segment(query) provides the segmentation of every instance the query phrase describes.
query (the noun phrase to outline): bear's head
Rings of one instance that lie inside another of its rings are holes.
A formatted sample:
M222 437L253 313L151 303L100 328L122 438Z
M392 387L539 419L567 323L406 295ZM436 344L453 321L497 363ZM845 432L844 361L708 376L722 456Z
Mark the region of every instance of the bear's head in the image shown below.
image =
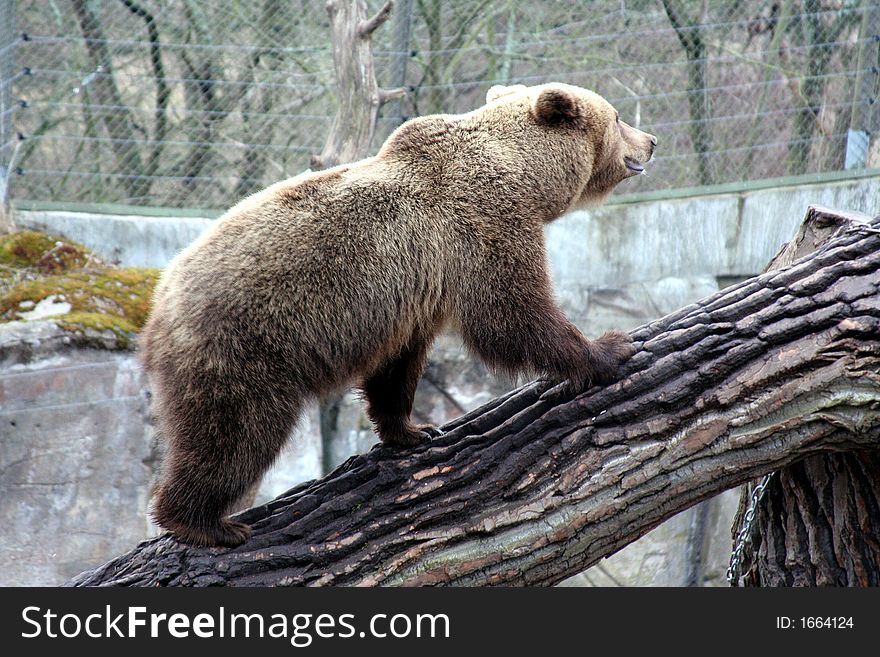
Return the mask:
M645 164L651 160L657 143L656 137L631 126L621 120L619 114L609 102L594 92L568 84L551 83L529 87L521 85L506 86L494 86L487 92L487 107L508 114L527 112L527 131L530 140L539 139L551 155L546 164L548 180L551 184L562 178L553 169L560 166L571 173L571 198L568 210L601 202L624 179L643 173Z

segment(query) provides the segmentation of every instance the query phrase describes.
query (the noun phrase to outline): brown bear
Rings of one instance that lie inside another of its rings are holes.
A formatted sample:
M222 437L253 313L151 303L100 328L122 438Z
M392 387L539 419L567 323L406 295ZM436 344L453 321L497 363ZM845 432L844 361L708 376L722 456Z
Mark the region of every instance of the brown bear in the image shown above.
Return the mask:
M492 367L508 371L538 373L580 389L610 379L633 351L629 336L615 330L591 342L566 318L554 301L545 255L543 226L568 211L603 200L620 181L641 172L655 150L656 138L622 122L614 108L598 94L566 84L490 88L485 105L467 114L425 116L402 124L372 158L279 182L239 202L168 266L155 293L153 310L142 336L142 359L152 383L158 430L168 446L164 479L156 495L153 514L156 522L189 544L235 546L247 540L249 528L224 516L272 463L293 428L304 403L357 381L378 435L387 444L406 447L428 440L431 430L409 421L413 398L432 340L443 328L458 331L471 352Z

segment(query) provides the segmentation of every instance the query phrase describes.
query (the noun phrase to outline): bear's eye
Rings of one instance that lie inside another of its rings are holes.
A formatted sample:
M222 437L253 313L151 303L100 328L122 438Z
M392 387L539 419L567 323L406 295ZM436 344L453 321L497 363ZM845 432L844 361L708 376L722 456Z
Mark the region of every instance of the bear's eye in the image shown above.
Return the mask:
M616 112L616 122L619 123L620 121L619 112Z

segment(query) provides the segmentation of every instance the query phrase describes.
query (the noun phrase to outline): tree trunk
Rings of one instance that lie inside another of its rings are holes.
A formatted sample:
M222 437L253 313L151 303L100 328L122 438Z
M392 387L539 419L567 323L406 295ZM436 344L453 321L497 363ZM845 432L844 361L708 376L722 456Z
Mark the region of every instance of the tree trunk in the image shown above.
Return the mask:
M830 453L813 456L780 470L766 487L763 500L757 506L733 583L751 586L876 586L880 584L880 454L874 451L856 451L843 454ZM846 230L858 225L865 217L814 208L797 236L771 263L767 270L777 269L820 248L828 242L838 230ZM757 480L743 487L739 511L732 530L734 538L738 536L745 523L745 513Z
M384 90L379 88L376 80L370 38L373 32L389 18L393 3L389 0L373 18L367 18L366 0L329 0L326 6L331 22L333 55L338 97L338 108L330 133L320 156L313 157L312 168L326 168L364 158L369 149L374 132L380 106L387 101L405 94L405 89Z
M620 381L571 398L539 381L514 391L444 426L445 434L412 451L398 451L382 446L352 458L323 479L304 483L264 506L246 511L239 518L254 526L253 538L234 550L191 548L165 536L143 542L132 551L75 579L73 584L184 585L433 585L551 585L598 562L684 509L747 480L821 452L877 449L880 431L880 217L867 227L849 229L816 253L781 270L753 278L632 332L639 352L623 368ZM876 507L862 507L874 524L880 519ZM862 539L878 541L877 532Z
M700 32L698 22L687 19L682 8L673 0L663 0L664 9L671 24L675 30L688 61L688 102L691 121L689 125L694 151L697 157L700 185L711 185L714 180L711 155L711 127L708 120L711 114L710 97L707 88L707 63L706 48Z
M832 453L813 456L780 470L770 483L752 525L752 540L744 554L741 585L753 586L880 586L880 454L875 449L844 453Z
M110 147L115 155L117 171L130 175L120 178L129 200L140 203L149 192L150 180L144 176L144 168L139 149L134 138L134 120L130 111L126 108L115 82L111 57L104 34L97 16L85 0L73 0L73 8L79 22L91 65L95 73L93 84L98 103L110 109L100 109L97 113L111 139Z

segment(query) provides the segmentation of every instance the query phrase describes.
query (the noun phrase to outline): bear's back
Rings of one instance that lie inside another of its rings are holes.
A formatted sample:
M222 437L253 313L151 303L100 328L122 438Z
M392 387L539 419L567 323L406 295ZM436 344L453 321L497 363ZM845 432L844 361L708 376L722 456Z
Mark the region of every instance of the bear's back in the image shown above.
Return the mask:
M207 352L229 350L237 343L281 350L278 354L301 361L304 370L317 371L343 361L358 370L371 367L383 344L397 348L419 324L427 324L443 313L443 238L421 200L411 197L406 184L385 175L368 160L363 167L343 167L278 183L238 203L170 264L156 293L154 318L145 333L149 336L158 332L187 352L198 341Z

